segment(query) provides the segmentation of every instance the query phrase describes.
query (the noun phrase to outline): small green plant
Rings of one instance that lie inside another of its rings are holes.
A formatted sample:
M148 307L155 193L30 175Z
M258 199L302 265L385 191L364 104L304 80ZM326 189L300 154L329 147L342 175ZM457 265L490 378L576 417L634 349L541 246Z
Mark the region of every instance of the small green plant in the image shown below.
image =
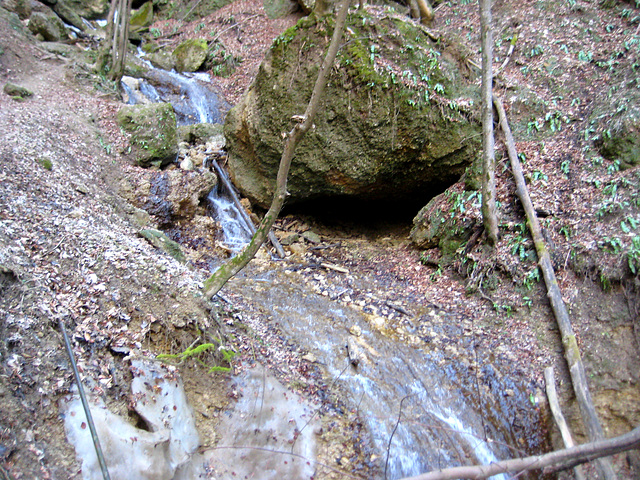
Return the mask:
M438 266L436 270L432 273L431 273L429 277L431 281L432 282L436 282L439 277L442 276L443 272L442 267L440 266Z
M624 233L629 233L633 230L637 230L638 226L640 222L634 218L630 216L628 216L621 222L620 226Z
M523 305L530 309L532 307L533 303L532 299L530 297L526 296L523 297Z
M605 236L599 244L599 247L604 250L607 250L615 254L620 253L622 248L622 244L621 240L617 237L613 237Z
M567 176L569 175L570 169L570 160L567 159L562 162L560 167L562 172Z
M544 53L544 47L538 44L532 48L527 55L530 58L541 55Z
M105 151L108 155L111 155L112 149L112 148L111 144L105 144L105 143L101 136L98 136L98 140L100 144L100 145Z
M640 237L635 235L632 239L631 246L627 254L629 268L634 275L638 274L640 270Z
M545 122L548 122L551 130L554 133L562 130L562 117L563 117L561 113L557 111L553 112L548 112L545 117Z
M532 179L535 181L540 181L545 182L548 180L548 176L542 172L538 170L535 170L532 174Z
M204 343L197 346L190 346L183 352L176 354L160 354L156 357L161 360L178 360L180 364L187 359L192 358L202 365L208 366L198 357L208 351L216 349L216 345L213 343ZM221 344L216 350L222 355L222 362L229 364L236 355L234 351L225 347ZM209 373L220 372L227 372L232 371L230 367L217 365L209 368Z
M52 161L48 158L44 157L39 157L36 161L41 167L49 171L53 170L53 165Z
M199 23L194 29L194 33L196 33L203 29L205 26L205 24L203 23Z
M493 306L494 310L498 313L503 313L508 317L509 317L513 314L513 310L512 306L505 304L504 305L498 304L494 302Z
M539 131L540 131L540 125L538 121L539 120L533 120L527 123L527 133L530 134L535 130L536 132Z
M536 267L528 273L525 277L523 283L527 290L532 290L533 286L539 282L541 278L540 273L540 268Z
M559 231L565 238L567 240L571 237L572 233L571 229L569 226L565 225L561 227Z
M611 175L619 171L620 169L621 163L619 159L615 159L607 168L607 173Z
M161 36L162 34L160 30L160 29L153 27L155 28L151 28L149 31L154 38L157 38Z
M589 51L590 52L586 52L582 50L578 53L578 58L579 60L584 62L589 63L592 61L593 57L593 53Z

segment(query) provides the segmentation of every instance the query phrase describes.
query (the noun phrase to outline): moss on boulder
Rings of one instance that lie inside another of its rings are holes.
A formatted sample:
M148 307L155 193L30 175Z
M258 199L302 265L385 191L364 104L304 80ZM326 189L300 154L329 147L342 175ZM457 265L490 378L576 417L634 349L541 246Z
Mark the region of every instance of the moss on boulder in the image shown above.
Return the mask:
M470 219L458 214L458 205L467 202L474 193L462 190L460 182L443 193L433 198L426 206L421 209L414 219L410 237L413 243L420 248L427 249L439 248L442 255L441 262L447 263L452 259L456 252L471 237L474 222Z
M78 15L89 20L101 19L105 17L108 11L110 2L109 0L65 0L69 7Z
M51 41L56 42L68 38L68 33L63 23L55 13L46 14L41 12L35 12L30 16L28 28L35 35L40 35L44 41Z
M329 197L349 196L363 200L407 199L419 192L440 189L456 181L473 159L480 142L480 126L476 116L477 90L465 79L452 55L444 55L416 24L398 15L372 16L362 11L350 15L343 48L332 71L315 124L298 146L289 176L290 203ZM292 117L304 113L333 29L333 19L327 17L315 25L304 19L275 39L254 81L237 106L229 112L225 125L230 171L236 185L253 201L266 207L271 201L278 167L286 134L293 128Z
M175 160L178 150L176 117L171 105L167 103L156 103L143 105L130 105L122 107L117 115L117 122L124 131L130 134L130 156L136 164L143 167L156 166L163 166Z
M4 85L3 89L4 93L10 96L15 97L21 97L23 98L32 96L33 92L24 87L9 82Z
M198 70L206 60L208 51L208 45L206 40L194 38L195 39L189 39L183 42L174 50L173 54L175 61L176 70L183 72L194 72Z
M153 1L148 1L141 6L138 10L132 12L130 19L130 24L133 29L137 30L148 27L154 23L154 18Z
M175 259L182 263L186 262L186 258L179 244L168 237L164 232L153 229L144 229L139 232L140 236L148 240L152 245L168 254Z

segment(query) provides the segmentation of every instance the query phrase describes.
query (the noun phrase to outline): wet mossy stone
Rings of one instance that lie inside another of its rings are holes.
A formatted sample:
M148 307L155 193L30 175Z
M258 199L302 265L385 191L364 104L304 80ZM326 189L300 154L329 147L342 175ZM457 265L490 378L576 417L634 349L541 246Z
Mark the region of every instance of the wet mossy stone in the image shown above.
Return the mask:
M445 47L441 51L414 22L399 15L372 16L365 12L352 12L349 18L344 40L332 71L312 130L307 133L296 149L288 180L288 204L347 197L360 201L405 201L435 190L441 191L459 179L480 148L481 130L477 114L479 102L477 89ZM227 114L225 126L230 172L237 187L256 204L267 208L273 197L276 176L284 145L283 136L292 129L292 116L304 114L333 30L333 19L327 15L315 23L303 20L283 33L275 40L261 65L254 81L237 105Z
M71 4L66 0L57 0L52 7L53 11L66 23L73 26L82 31L86 30L86 25L80 16L75 10Z
M300 7L297 2L290 0L265 0L263 1L265 12L268 17L272 19L281 18L294 12Z
M69 7L78 15L89 20L94 20L106 17L109 8L110 2L109 0L65 0Z
M208 48L207 40L194 38L183 42L174 50L173 54L175 61L176 70L180 72L196 72L202 65L207 58Z
M176 242L170 239L166 234L161 231L153 229L144 229L139 232L139 235L148 240L152 245L166 253L178 261L182 263L186 262L186 257L182 251L180 245Z
M117 115L118 125L126 132L130 134L130 157L138 166L149 167L154 165L163 166L175 160L178 152L178 143L176 117L171 105L167 103L156 103L140 105L128 105L121 108Z
M40 12L34 12L29 19L29 30L35 35L41 35L44 41L59 41L68 37L67 31L63 23L58 16L53 13L47 14Z
M32 96L34 93L23 87L9 82L4 85L3 89L4 93L10 96L15 97L19 97L24 98Z
M221 124L203 123L188 125L178 127L179 140L191 144L203 144L213 138L222 137L223 133L223 128Z
M473 224L471 220L454 215L455 210L452 206L452 202L456 195L461 195L465 193L456 193L452 190L452 193L446 192L435 197L414 217L410 238L415 245L423 249L439 248L442 254L442 262L449 262L457 251L472 235Z
M164 70L170 71L176 67L176 60L172 53L168 52L164 50L160 49L146 55L146 59L155 67Z
M14 12L19 16L20 20L24 20L29 18L32 12L31 1L29 0L6 0L2 2L2 7L9 11Z
M135 30L144 28L148 27L153 24L154 20L153 1L149 1L144 4L139 9L131 13L130 23L131 27Z
M606 158L615 161L619 161L621 168L629 168L634 166L640 164L640 117L629 116L617 124L617 128L609 130L600 142L599 151Z

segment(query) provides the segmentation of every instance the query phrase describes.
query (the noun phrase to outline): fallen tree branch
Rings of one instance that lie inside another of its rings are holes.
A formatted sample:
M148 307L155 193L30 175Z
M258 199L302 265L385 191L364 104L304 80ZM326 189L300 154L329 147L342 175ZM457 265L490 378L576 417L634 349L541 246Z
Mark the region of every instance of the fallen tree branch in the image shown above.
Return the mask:
M547 367L544 371L547 395L551 412L560 431L565 448L570 448L575 446L570 430L562 413L556 392L554 371L553 367ZM574 469L574 473L576 480L586 480L580 466L576 466Z
M592 401L585 372L575 334L559 287L557 282L549 253L542 235L540 225L528 191L520 162L518 158L515 144L503 105L498 96L493 94L493 102L498 112L501 128L505 136L505 141L516 185L516 192L522 204L526 214L528 226L532 236L547 289L547 294L560 330L564 349L565 357L569 367L573 388L577 399L583 422L586 428L588 437L591 442L604 439L604 434ZM616 476L609 460L603 459L596 463L605 480L615 480Z
M640 426L623 435L609 439L597 441L566 449L556 451L545 454L496 462L489 465L469 466L462 466L443 469L412 477L408 477L402 480L441 480L470 479L482 479L502 473L544 469L544 473L550 473L554 471L565 470L596 459L640 447Z

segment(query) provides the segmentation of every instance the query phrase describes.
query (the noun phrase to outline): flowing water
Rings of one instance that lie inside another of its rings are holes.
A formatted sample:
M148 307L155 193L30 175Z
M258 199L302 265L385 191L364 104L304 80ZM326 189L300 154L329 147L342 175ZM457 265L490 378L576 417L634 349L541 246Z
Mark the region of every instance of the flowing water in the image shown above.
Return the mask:
M295 343L313 354L339 386L368 428L378 457L383 459L384 478L396 479L447 466L474 463L490 463L510 456L510 452L500 444L514 444L510 423L501 399L479 403L472 395L471 377L449 362L445 362L442 349L430 348L427 344L409 345L375 327L363 312L317 294L299 282L292 281L279 267L258 277L246 275L234 279L226 288L243 299L246 304L257 305ZM144 82L140 88L150 99L170 101L179 114L180 122L221 122L218 100L201 90L201 78L188 78L177 74L154 69L149 76L156 86ZM250 233L233 202L216 190L207 199L215 211L214 216L224 229L224 241L231 250L238 252L250 238ZM241 429L249 414L239 416L239 423L234 428ZM252 462L252 455L244 455L241 462ZM347 348L359 359L355 362L347 353ZM251 423L251 430L259 431L258 427ZM237 409L245 408L239 402ZM497 479L508 478L500 474Z
M222 240L227 247L234 253L238 253L250 240L252 234L235 204L227 194L219 192L220 188L216 188L209 193L207 200L213 211L213 216L221 227L223 236Z
M120 83L127 94L129 103L136 103L142 101L171 103L175 111L178 125L187 125L199 123L222 123L225 113L228 109L228 104L221 100L213 88L209 74L199 72L182 74L157 68L144 59L144 52L139 49L139 56L144 62L148 69L145 74L138 82L139 96L124 82Z
M447 466L474 463L486 464L508 457L509 451L495 446L510 440L500 428L486 424L483 411L476 411L474 400L465 398L470 392L460 382L468 380L444 365L440 353L410 346L378 331L364 313L348 306L341 305L324 296L312 293L298 282L287 281L287 276L273 271L256 278L247 277L235 280L229 289L242 296L244 302L261 306L265 315L277 322L279 328L293 339L294 343L311 352L337 382L368 427L379 456L382 456L386 479L398 479ZM358 351L358 364L353 365L347 353L347 344L349 349ZM495 441L490 445L485 439L485 435ZM496 479L508 478L501 475Z

